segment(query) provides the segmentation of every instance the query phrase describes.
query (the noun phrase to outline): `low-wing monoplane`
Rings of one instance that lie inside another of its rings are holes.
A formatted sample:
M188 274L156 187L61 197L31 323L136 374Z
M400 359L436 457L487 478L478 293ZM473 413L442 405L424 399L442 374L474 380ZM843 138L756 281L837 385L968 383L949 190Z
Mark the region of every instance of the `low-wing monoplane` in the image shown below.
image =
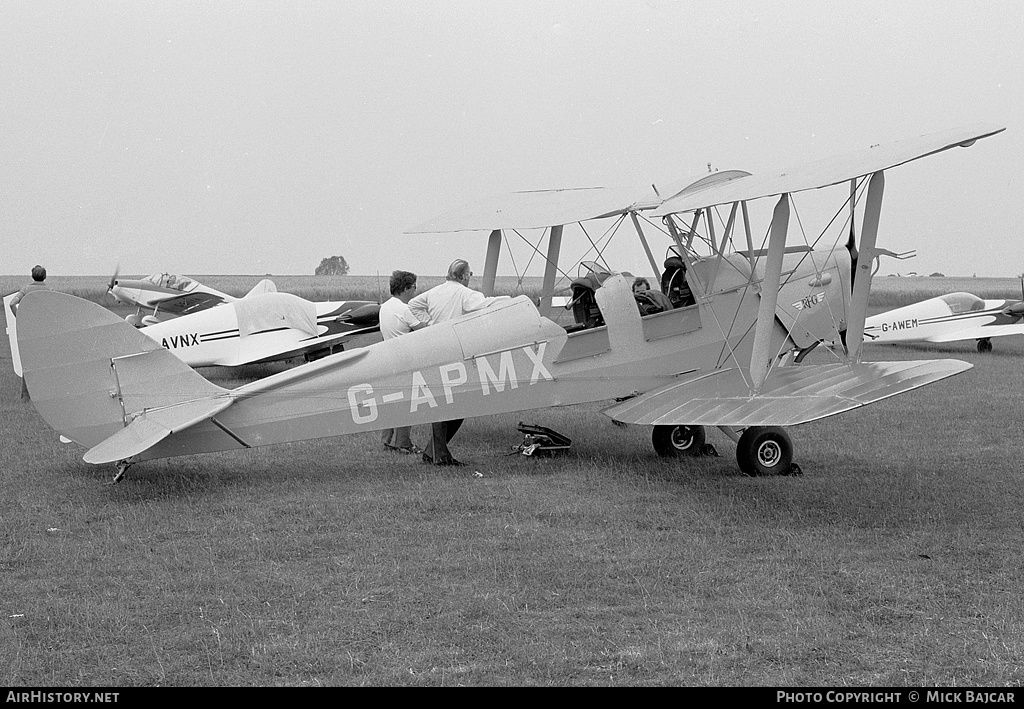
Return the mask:
M312 302L295 295L269 289L250 293L241 298L233 298L221 307L209 307L165 320L152 319L138 330L192 367L217 366L235 367L247 364L284 360L302 356L311 361L344 347L344 343L357 335L375 332L379 329L379 304L371 301L334 301ZM15 373L22 377L22 366L17 339L17 319L6 305L13 294L4 300Z
M493 289L503 231L534 227L546 230L548 246L540 309L526 296L499 300L484 310L405 335L320 359L233 389L222 388L201 377L157 343L98 305L55 292L31 292L20 305L18 341L32 402L52 428L86 448L85 462L118 464L115 480L140 460L259 446L452 419L608 400L604 413L618 424L651 425L654 448L665 457L701 453L707 425L719 428L735 441L739 468L751 476L792 471L793 446L786 427L845 412L965 371L972 365L952 359L887 362L862 362L862 339L886 169L999 133L1001 126L973 126L907 140L772 174L715 173L664 198L647 200L608 191L572 190L524 193L443 216L412 231L434 233L476 230L491 233L483 287ZM684 278L690 297L680 291L672 308L642 316L627 278L610 270L593 287L592 302L573 297L573 314L586 319L566 328L549 318L564 224L589 220L631 220L649 254L640 218L661 218L674 250L658 283ZM850 183L836 214L848 214L848 223L830 237L829 225L798 244L787 244L791 221L796 195L819 188ZM762 243L755 243L746 203L777 196ZM720 235L713 218L723 205L730 214ZM859 207L860 237L852 236Z
M954 292L871 316L866 319L864 331L865 342L885 344L906 343L943 343L976 340L979 353L992 351L991 338L1024 334L1024 300L984 299L968 292Z
M119 303L137 307L137 312L128 315L126 320L138 327L197 312L216 306L236 301L238 298L203 284L192 278L175 274L159 273L136 279L121 278L116 268L107 286L107 292ZM276 287L272 280L263 279L250 290L247 296L277 291Z

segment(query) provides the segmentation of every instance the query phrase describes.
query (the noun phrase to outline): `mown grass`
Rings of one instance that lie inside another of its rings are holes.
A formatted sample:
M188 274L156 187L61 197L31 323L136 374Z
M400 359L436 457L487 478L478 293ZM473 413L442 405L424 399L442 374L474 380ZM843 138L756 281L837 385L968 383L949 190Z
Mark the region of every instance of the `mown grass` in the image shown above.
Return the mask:
M63 446L20 395L8 361L0 359L0 481L0 684L19 686L571 685L576 686L1017 686L1024 678L1022 467L1024 444L1018 434L1024 342L1004 337L987 356L966 343L938 348L871 348L872 358L958 357L977 365L963 375L860 410L791 429L804 476L752 479L738 475L732 443L716 430L708 434L723 456L668 464L652 452L647 428L617 428L593 405L467 420L452 448L470 467L441 471L381 450L375 434L138 464L119 485L107 485L112 469L86 465L77 446ZM570 453L550 460L511 455L519 419L551 427L574 440ZM209 370L221 382L262 374Z

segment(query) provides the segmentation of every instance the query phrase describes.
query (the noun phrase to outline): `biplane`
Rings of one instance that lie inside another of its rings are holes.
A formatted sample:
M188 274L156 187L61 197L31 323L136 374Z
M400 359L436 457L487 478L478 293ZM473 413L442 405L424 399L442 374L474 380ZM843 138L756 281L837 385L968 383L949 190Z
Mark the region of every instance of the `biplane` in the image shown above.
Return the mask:
M991 338L1024 334L1024 300L984 299L968 292L953 292L874 315L866 318L864 332L865 342L884 344L913 343L944 343L975 340L978 352L990 352L992 348Z
M772 174L715 173L663 198L648 200L601 190L521 193L447 214L410 231L417 233L480 231L490 234L483 287L493 288L503 230L534 227L543 229L549 238L540 308L526 294L496 301L483 310L395 338L332 355L229 390L204 379L164 348L100 306L56 292L31 292L20 305L18 341L32 403L53 429L86 448L86 463L116 463L115 482L134 463L149 459L230 450L439 421L592 402L609 402L603 413L617 424L650 426L654 449L662 456L683 457L704 451L705 427L717 427L735 442L739 469L750 476L793 472L793 444L786 428L845 412L969 370L971 364L951 359L887 362L862 362L863 332L886 169L997 134L1003 127L974 126L915 138ZM549 317L563 226L572 222L612 218L639 224L641 217L662 220L673 248L659 285L683 277L690 293L662 312L642 314L627 277L609 269L569 301L577 322L565 328ZM851 186L836 214L847 214L851 224L829 241L827 228L804 244L787 244L795 196L824 186ZM777 196L764 236L755 243L747 202ZM720 235L711 216L726 207L729 217Z

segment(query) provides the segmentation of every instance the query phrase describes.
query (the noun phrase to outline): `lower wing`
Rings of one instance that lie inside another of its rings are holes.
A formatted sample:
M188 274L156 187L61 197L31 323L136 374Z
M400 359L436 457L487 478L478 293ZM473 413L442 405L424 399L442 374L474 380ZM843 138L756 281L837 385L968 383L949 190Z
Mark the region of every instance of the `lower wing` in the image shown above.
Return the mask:
M608 408L602 412L620 423L655 425L695 425L745 427L760 425L792 426L831 416L909 391L970 369L973 365L957 360L938 360L790 366L778 369L770 375L758 393L750 393L749 372L738 369L724 369L648 392Z
M971 340L977 340L995 337L1024 334L1024 323L1017 324L978 326L952 332L940 334L927 338L927 341L937 343Z

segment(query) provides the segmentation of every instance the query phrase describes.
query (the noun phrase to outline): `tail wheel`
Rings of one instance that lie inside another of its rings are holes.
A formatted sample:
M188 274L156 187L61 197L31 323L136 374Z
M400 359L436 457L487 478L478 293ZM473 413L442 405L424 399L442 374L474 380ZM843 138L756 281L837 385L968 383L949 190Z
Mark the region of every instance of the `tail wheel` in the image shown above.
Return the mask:
M754 426L746 429L741 435L737 445L737 459L741 472L751 477L773 475L784 475L789 473L792 466L793 452L792 441L784 428L773 426Z
M662 457L697 456L702 454L706 438L705 427L697 425L660 425L654 427L652 434L652 441L654 449Z
M986 353L992 351L992 345L991 340L987 338L984 338L977 341L977 351L980 353Z

